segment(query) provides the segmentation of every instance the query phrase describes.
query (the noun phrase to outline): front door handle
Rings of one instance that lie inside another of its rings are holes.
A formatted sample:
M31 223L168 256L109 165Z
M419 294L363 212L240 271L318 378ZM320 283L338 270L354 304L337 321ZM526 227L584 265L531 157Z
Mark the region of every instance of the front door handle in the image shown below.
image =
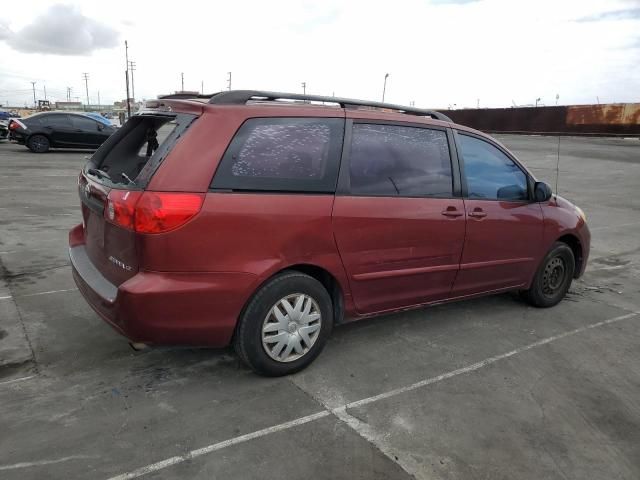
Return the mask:
M459 217L463 215L463 213L459 211L454 207L452 206L448 206L448 207L440 213L444 216L451 217Z
M477 218L482 218L487 216L487 212L486 214L482 209L476 209L469 213L469 216Z

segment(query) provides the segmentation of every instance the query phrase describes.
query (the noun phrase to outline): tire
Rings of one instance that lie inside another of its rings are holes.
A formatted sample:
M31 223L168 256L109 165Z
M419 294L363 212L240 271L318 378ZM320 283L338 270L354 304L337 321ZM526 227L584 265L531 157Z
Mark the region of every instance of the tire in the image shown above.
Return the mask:
M281 376L291 374L301 370L313 362L322 350L331 332L333 324L333 307L330 295L321 283L312 277L298 271L286 271L277 275L257 291L247 305L240 317L234 340L234 347L241 360L257 373L266 376Z
M554 306L560 302L565 296L571 285L575 269L575 260L574 255L570 247L564 243L556 242L542 261L537 271L531 286L529 290L523 292L523 297L532 305L539 308L546 308Z
M48 138L43 135L36 134L31 136L28 141L27 145L30 150L35 153L44 153L48 151L50 147L50 143Z

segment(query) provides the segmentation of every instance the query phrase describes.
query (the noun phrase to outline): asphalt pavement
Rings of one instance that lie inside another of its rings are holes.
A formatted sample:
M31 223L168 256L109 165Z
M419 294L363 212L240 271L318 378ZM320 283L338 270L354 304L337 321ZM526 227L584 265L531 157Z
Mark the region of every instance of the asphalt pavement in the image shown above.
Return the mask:
M39 156L18 145L0 142L0 477L4 479L132 478L259 479L640 479L640 167L640 139L579 138L560 138L558 192L584 208L593 235L591 256L586 275L574 283L568 297L555 308L543 310L528 306L515 295L507 294L365 320L336 328L324 352L309 369L290 377L270 379L257 376L244 367L230 350L160 348L136 352L94 313L74 287L67 255L67 231L81 220L75 180L88 152L58 151ZM558 137L498 136L501 141L555 189Z

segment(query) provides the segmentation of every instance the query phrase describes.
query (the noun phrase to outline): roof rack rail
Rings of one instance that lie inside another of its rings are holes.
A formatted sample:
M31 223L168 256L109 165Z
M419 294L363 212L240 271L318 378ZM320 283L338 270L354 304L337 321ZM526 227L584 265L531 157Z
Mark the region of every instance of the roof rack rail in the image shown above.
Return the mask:
M214 94L201 94L179 93L174 93L176 94L159 95L157 99L210 99Z
M323 102L339 104L343 108L368 107L395 110L407 114L421 116L429 116L435 119L443 121L452 122L449 117L437 111L380 102L325 96L301 94L253 90L230 90L216 93L208 96L204 95L180 97L176 95L187 95L185 94L169 95L161 98L209 98L209 104L226 105L242 105L251 100L275 101L276 100L294 100Z

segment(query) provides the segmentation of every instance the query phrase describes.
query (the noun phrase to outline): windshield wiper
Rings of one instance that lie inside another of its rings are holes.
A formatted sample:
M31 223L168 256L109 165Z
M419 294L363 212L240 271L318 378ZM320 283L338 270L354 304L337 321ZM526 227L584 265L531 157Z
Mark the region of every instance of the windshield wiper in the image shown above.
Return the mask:
M109 180L111 180L111 178L107 172L99 169L95 169L91 168L87 170L88 173L97 177L101 179L105 178Z
M126 173L122 172L121 175L122 178L127 181L129 185L135 185L135 183Z

